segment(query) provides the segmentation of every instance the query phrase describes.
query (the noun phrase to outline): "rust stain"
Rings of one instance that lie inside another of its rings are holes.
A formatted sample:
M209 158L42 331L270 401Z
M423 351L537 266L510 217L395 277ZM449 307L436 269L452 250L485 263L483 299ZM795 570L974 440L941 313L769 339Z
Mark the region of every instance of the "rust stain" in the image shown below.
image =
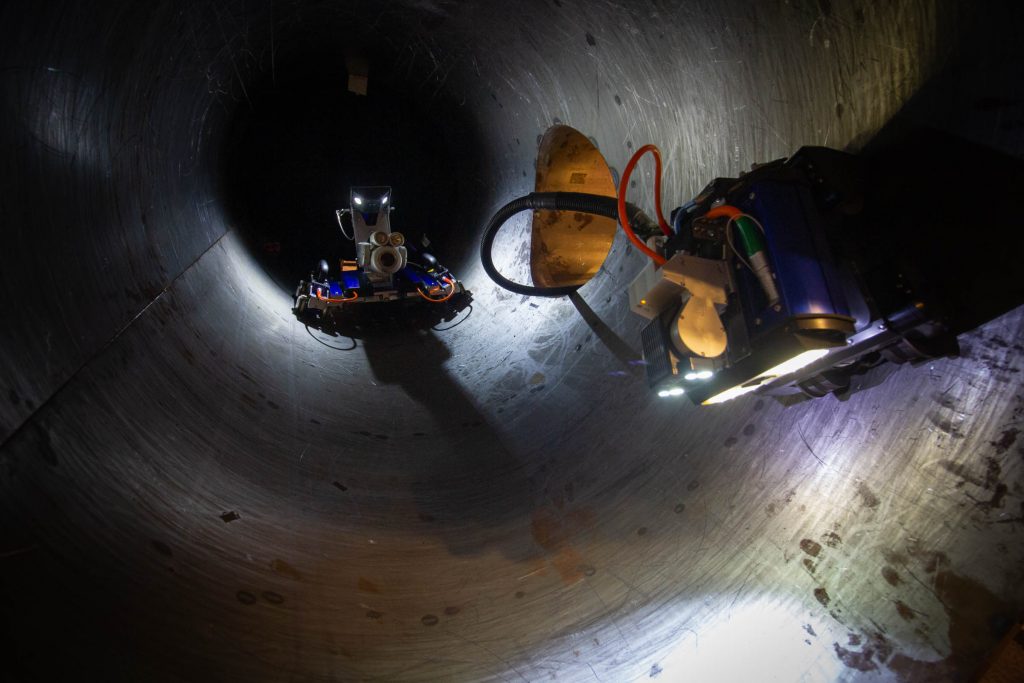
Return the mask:
M572 536L593 525L593 513L584 509L569 510L563 513L549 507L544 507L535 511L531 523L531 533L536 543L548 553L549 559L564 583L571 585L576 583L586 575L584 568L588 566L583 557L570 543Z
M842 661L845 666L864 672L876 670L877 666L872 659L873 651L869 648L861 652L850 650L841 646L837 643L833 643L837 657Z
M820 544L812 540L804 538L800 542L800 547L804 552L813 557L817 557L820 553L822 548Z
M553 550L567 543L571 536L587 529L593 524L593 513L585 509L573 509L560 513L548 507L537 509L532 520L532 533L535 540L540 546L547 550Z
M594 522L594 515L591 510L584 508L577 508L569 511L565 516L566 521L572 526L574 533L585 530L593 526Z
M907 548L907 554L928 573L934 573L932 584L937 598L948 618L948 635L951 651L946 658L937 662L923 662L898 654L885 664L893 672L905 675L907 679L918 678L925 672L932 676L931 680L951 680L953 673L974 670L985 660L1000 632L1015 619L1013 610L1000 598L980 583L947 570L950 563L948 557L940 551L929 551L913 545ZM896 608L901 617L909 621L919 613L900 601L896 601Z
M876 495L867 485L862 482L858 482L857 487L857 494L861 497L863 506L870 508L874 508L879 505L880 501Z
M819 603L826 607L830 604L831 599L826 589L822 587L819 587L814 590L813 594Z
M881 573L886 582L892 586L896 586L900 584L901 580L899 575L893 567L886 566L881 569Z
M274 572L284 577L298 581L302 580L302 574L292 566L286 562L280 559L275 559L270 565Z
M940 460L938 463L943 469L967 482L980 487L984 487L984 481L979 477L972 474L969 469L962 464L949 460Z
M945 553L939 551L934 552L923 553L920 558L926 572L933 573L944 566L948 566L949 560Z
M1016 428L1009 428L1004 431L999 439L990 443L996 450L997 455L1005 452L1015 443L1020 432L1020 430Z
M531 525L531 533L536 543L546 550L555 550L559 544L565 541L565 533L561 522L551 510L546 508L541 508L534 513Z
M1012 623L1011 609L1002 600L979 583L948 571L939 571L934 578L936 591L949 617L948 635L952 651L950 657L955 664L963 666L981 659L991 646L993 639L993 624Z
M833 646L837 656L845 666L861 671L870 671L878 669L878 664L889 660L893 652L893 646L881 632L873 631L862 634L849 633L848 644L851 648L845 648L834 642ZM856 651L852 648L861 648Z
M581 580L584 576L583 568L584 564L582 556L576 551L570 547L559 549L551 559L551 561L562 580L567 585L572 585Z
M902 618L908 621L915 619L915 614L914 610L898 599L895 603L897 611Z

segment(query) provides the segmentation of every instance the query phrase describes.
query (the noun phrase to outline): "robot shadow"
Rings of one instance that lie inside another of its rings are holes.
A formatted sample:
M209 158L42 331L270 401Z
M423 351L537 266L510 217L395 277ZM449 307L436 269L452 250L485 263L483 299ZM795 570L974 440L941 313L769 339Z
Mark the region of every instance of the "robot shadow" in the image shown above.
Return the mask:
M372 377L378 385L395 387L424 410L432 426L424 426L416 438L407 440L407 448L420 450L425 455L405 464L400 474L408 479L409 493L424 528L441 539L452 554L466 556L488 551L479 543L480 534L466 534L467 522L480 529L500 527L514 520L529 518L532 487L518 458L505 448L498 434L462 384L453 377L446 366L454 355L440 336L464 322L472 310L472 295L467 291L442 304L402 303L363 304L331 310L331 314L317 317L299 316L312 335L351 339L351 345L340 347L318 337L319 343L344 351L362 348ZM496 548L507 556L523 560L523 549L500 542ZM467 482L471 482L476 492L471 510L465 506ZM392 438L408 438L397 434Z

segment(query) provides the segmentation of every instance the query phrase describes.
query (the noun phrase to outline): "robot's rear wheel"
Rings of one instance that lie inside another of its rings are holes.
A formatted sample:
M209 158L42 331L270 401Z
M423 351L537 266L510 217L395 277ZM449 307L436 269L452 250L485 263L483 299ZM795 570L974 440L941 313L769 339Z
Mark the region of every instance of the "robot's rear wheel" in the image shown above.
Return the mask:
M309 296L304 294L299 294L296 299L294 309L297 317L301 320L316 320L319 316L319 311L308 307Z

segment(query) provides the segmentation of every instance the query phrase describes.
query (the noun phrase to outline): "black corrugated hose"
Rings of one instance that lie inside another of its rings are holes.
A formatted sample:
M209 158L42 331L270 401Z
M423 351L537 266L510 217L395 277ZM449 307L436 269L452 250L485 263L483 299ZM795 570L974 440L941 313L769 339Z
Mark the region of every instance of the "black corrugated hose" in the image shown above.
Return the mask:
M576 291L581 285L554 287L538 287L512 282L498 272L493 262L491 254L495 237L505 222L515 214L527 210L548 210L573 211L598 215L614 219L618 218L616 198L582 193L558 192L535 192L511 201L497 211L487 224L481 245L481 260L485 271L496 284L512 292L529 296L555 297L566 296ZM660 232L658 226L637 206L627 203L627 215L635 231L639 234Z

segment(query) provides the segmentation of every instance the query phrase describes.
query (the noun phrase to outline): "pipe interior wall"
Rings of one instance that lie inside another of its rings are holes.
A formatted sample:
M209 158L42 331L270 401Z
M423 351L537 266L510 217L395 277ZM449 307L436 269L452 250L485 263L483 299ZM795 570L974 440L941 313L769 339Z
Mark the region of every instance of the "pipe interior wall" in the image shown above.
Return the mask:
M629 313L625 288L644 263L620 234L599 274L570 301L516 297L490 284L475 258L480 229L495 208L533 189L536 146L549 126L565 122L593 140L617 175L635 148L654 141L664 152L666 210L686 201L707 182L812 144L860 150L893 118L933 127L1020 159L1024 150L1022 62L1006 35L1024 16L1012 5L941 2L599 2L267 2L7 3L0 8L0 208L7 245L0 257L0 597L10 679L32 681L71 675L112 680L759 680L965 680L975 673L1024 606L1024 472L1023 309L1014 310L963 336L960 357L876 370L848 393L789 406L754 396L706 410L651 395L638 365L640 320ZM472 293L472 304L447 321L378 319L311 329L291 314L291 288L312 254L344 255L332 216L353 182L394 184L396 229L429 236ZM529 223L525 216L506 225L494 252L503 273L528 278ZM355 57L369 64L368 95L347 93L345 62ZM652 212L652 171L642 163L629 198Z

